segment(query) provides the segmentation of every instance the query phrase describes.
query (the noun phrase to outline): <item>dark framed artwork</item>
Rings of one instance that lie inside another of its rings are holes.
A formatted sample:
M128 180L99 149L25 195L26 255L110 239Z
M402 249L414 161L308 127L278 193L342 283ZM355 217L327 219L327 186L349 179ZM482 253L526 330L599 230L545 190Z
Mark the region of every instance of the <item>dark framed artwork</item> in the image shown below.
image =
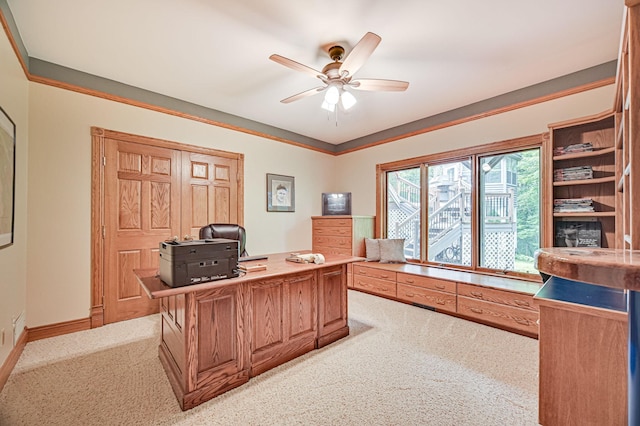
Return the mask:
M15 149L16 131L15 124L0 106L0 249L14 243L14 213L15 191Z
M294 177L274 174L267 174L267 212L295 212L295 186Z

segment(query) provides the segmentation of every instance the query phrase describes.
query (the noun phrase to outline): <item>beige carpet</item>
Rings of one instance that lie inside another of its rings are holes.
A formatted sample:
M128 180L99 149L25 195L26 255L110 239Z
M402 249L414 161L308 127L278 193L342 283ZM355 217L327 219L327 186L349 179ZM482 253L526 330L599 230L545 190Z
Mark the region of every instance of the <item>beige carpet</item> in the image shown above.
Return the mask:
M181 411L158 359L159 316L152 316L110 325L96 329L29 343L0 395L0 425L405 425L537 425L537 398L538 344L537 340L358 292L349 291L350 336L251 379L248 383L186 412Z

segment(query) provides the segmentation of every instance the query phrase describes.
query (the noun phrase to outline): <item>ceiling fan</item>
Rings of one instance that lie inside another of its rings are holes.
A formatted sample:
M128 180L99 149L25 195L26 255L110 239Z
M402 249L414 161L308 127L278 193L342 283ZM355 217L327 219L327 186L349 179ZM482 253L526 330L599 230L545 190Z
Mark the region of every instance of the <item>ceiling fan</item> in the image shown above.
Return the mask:
M323 85L294 95L281 100L282 103L289 103L327 90L322 107L332 112L340 100L344 109L348 109L356 103L355 97L344 89L349 88L368 91L405 91L410 83L403 81L379 79L353 79L353 75L362 67L381 41L381 37L368 31L342 62L345 49L341 46L336 44L328 48L328 53L333 62L329 63L320 71L279 55L274 54L269 57L273 61L297 71L306 73L321 80Z

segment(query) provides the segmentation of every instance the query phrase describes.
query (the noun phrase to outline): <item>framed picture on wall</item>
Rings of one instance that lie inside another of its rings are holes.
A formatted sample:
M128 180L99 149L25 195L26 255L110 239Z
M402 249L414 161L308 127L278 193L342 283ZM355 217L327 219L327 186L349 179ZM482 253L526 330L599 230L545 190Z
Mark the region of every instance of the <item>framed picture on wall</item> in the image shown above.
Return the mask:
M274 174L267 174L267 212L295 212L295 186L294 177Z
M16 129L15 124L0 106L0 249L13 244L14 238L14 212L15 190L15 151Z

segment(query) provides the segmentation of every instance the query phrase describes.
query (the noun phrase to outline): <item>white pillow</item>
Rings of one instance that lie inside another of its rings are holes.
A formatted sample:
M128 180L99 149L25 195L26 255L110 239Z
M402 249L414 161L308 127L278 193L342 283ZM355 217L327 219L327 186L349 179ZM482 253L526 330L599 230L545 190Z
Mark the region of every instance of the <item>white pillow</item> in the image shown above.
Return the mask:
M380 263L405 263L406 259L404 253L404 239L380 239L379 243Z
M379 261L380 257L379 240L377 239L365 238L366 261Z

